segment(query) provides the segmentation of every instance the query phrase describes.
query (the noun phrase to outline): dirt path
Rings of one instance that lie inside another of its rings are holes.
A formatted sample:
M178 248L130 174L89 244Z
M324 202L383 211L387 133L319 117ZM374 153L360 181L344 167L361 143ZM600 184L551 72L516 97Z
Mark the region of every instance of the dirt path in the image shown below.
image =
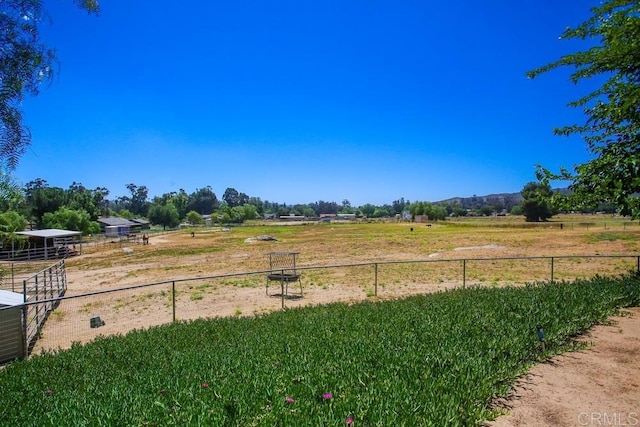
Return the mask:
M554 358L546 363L534 367L518 384L511 399L501 402L509 413L489 425L495 427L520 426L640 426L640 307L627 310L629 316L611 318L615 323L609 326L595 326L583 339L592 345L584 351L568 353Z

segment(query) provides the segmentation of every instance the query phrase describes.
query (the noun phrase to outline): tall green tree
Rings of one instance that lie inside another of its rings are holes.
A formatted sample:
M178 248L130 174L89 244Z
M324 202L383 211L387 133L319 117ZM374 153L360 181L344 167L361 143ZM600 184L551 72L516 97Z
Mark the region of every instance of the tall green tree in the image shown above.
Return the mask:
M56 58L54 50L42 42L40 35L40 26L47 19L42 0L1 0L0 5L0 149L0 163L10 171L17 166L19 159L31 142L31 134L28 127L24 125L21 108L22 102L26 95L38 95L42 83L50 81L54 75ZM74 0L76 4L90 13L99 13L99 5L97 0Z
M118 199L118 203L121 207L130 211L135 215L143 216L147 216L150 205L148 198L148 189L145 185L139 186L131 183L126 185L126 188L130 191L131 197L123 196Z
M30 215L33 220L34 218L39 229L43 224L43 218L46 213L53 213L65 205L67 201L65 190L59 187L50 187L45 179L37 179L26 184L26 191L27 203L30 208Z
M613 203L618 207L620 214L640 218L640 200L637 196L640 188L640 0L604 0L600 6L591 9L591 17L576 27L568 27L562 35L562 39L592 40L596 45L587 50L563 56L556 61L527 73L530 79L557 68L569 67L573 70L569 78L573 83L599 76L605 80L602 86L579 99L571 102L569 106L583 109L586 116L586 123L579 125L575 124L555 129L556 134L565 136L577 134L583 137L593 158L585 163L575 166L571 172L564 167L556 174L538 165L537 177L541 182L547 183L551 180L570 180L572 193L567 198L560 195L554 196L567 207L577 210L603 203Z
M210 186L200 189L189 195L189 201L186 207L186 212L195 211L203 215L209 215L219 208L220 202Z
M525 216L525 221L530 222L538 222L545 221L553 216L553 210L551 206L551 200L553 193L549 185L536 182L531 182L526 184L521 192L523 199L521 203L522 212Z
M69 230L80 231L85 235L92 234L97 234L101 231L98 222L92 221L90 216L85 210L74 210L66 207L62 207L54 212L48 212L43 215L43 227Z
M199 225L203 223L203 219L202 215L195 211L191 211L186 215L186 219L188 223L194 226Z
M165 205L157 204L152 205L149 210L148 217L151 223L155 225L161 225L163 229L176 227L180 221L177 208L173 204L169 203Z
M74 210L83 210L89 214L92 221L96 221L105 209L105 199L109 192L106 188L100 187L93 190L88 189L80 183L73 182L73 183L66 192L67 199L66 206Z
M232 208L237 206L241 206L249 202L249 197L247 194L240 192L233 188L227 188L223 195L223 200L228 206Z

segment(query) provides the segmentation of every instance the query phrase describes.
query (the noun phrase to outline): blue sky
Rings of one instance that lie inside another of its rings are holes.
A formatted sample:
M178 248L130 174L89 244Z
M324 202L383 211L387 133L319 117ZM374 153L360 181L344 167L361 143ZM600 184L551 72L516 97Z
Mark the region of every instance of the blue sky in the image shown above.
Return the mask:
M558 39L565 27L583 22L597 1L569 0L498 0L445 2L352 0L245 2L195 1L103 1L101 16L89 16L67 0L47 0L51 23L42 27L42 40L55 48L60 64L53 82L23 104L25 121L32 131L32 144L14 174L21 184L43 177L51 186L67 188L75 181L89 188L108 187L111 199L128 194L127 183L147 186L151 197L182 189L189 193L210 185L220 199L227 186L261 199L289 204L349 200L353 206L390 203L402 197L411 201L436 201L452 197L520 191L526 183L535 180L535 163L555 170L584 162L590 158L582 139L553 136L552 127L583 122L582 113L565 105L592 89L596 82L574 86L568 80L569 70L558 70L529 81L524 72L586 47L584 42Z

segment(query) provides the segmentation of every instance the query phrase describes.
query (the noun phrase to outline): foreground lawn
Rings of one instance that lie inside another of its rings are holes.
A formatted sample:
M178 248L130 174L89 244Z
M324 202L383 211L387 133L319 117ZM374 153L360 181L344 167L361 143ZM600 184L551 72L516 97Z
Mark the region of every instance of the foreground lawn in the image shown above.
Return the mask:
M571 338L625 306L639 304L640 276L633 275L616 279L597 278L569 283L540 283L518 288L464 289L391 301L327 305L289 310L256 317L203 320L152 328L118 337L102 338L90 344L9 364L0 374L0 425L98 425L121 426L127 425L334 426L371 426L476 425L497 415L489 406L495 397L506 395L515 378L535 363L553 354L575 348ZM546 339L546 351L542 350L535 325L542 324Z

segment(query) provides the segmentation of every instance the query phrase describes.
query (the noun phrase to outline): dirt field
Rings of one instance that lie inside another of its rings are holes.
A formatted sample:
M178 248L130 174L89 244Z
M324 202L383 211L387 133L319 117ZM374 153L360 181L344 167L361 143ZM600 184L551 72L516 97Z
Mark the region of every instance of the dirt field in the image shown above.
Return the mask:
M437 291L461 285L460 262L447 260L488 258L578 255L639 254L640 226L630 227L621 223L587 227L572 226L567 218L565 226L546 229L520 229L516 227L503 227L400 224L261 226L226 229L198 229L151 237L148 245L114 243L85 247L82 255L69 260L67 266L69 295L152 282L200 277L216 274L266 270L268 266L266 253L273 251L299 251L299 265L304 267L379 261L433 260L438 261L415 271L404 265L382 267L379 275L378 298L391 298L416 293ZM640 310L632 309L633 316L616 319L617 325L595 327L586 338L594 344L587 350L562 356L534 368L514 392L513 398L502 404L511 413L499 419L495 426L537 425L640 425L640 388L638 356L640 352ZM280 309L283 300L265 295L264 273L255 276L181 286L178 318L249 315ZM165 323L170 319L170 309L163 292L148 292L142 297L109 297L98 303L67 304L48 324L40 344L46 346L60 337L52 329L83 314L83 326L87 317L99 314L107 321L99 333L108 334ZM304 298L285 301L288 307L337 301L355 301L373 297L373 270L368 266L303 272ZM549 265L547 260L534 267L508 260L509 273L501 262L468 263L466 271L469 282L495 286L548 278ZM604 267L588 261L564 261L555 266L555 276L591 276L606 269L622 272L635 267L635 261L613 259ZM96 335L94 329L74 327L74 339L85 341ZM260 240L265 234L276 240Z
M626 311L628 316L611 318L613 325L593 327L584 339L590 343L590 347L583 351L564 354L535 367L519 382L510 399L500 402L507 415L502 416L489 425L496 427L527 426L629 426L640 425L640 337L640 308L634 308Z

